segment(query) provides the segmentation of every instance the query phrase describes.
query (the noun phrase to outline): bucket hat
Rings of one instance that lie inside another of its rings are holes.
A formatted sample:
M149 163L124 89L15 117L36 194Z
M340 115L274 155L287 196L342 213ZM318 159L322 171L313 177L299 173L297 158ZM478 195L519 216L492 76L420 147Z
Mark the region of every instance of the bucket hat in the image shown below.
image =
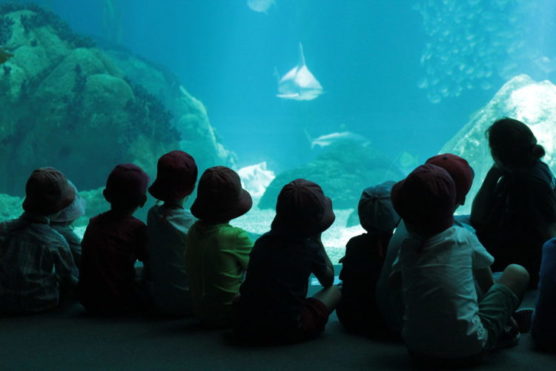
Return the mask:
M291 233L292 235L309 236L323 232L331 226L335 219L335 215L333 211L331 199L325 196L320 186L313 182L303 179L296 179L283 187L278 197L276 207L276 215L272 223L272 230L280 232Z
M25 190L26 196L22 206L25 211L30 212L34 212L45 216L55 214L69 205L75 199L75 192L68 182L62 172L54 168L49 167L45 167L34 170L27 181Z
M472 185L474 177L474 171L466 160L459 156L447 153L431 157L425 162L428 164L433 164L443 168L450 174L455 183L456 191L456 201L463 206L466 196Z
M177 200L184 198L192 193L197 179L198 171L194 158L186 152L176 150L168 153L159 158L157 165L157 177L153 184L149 187L149 193L154 197L160 200L166 201Z
M358 206L358 213L361 225L368 232L384 233L393 231L400 221L400 217L393 207L391 199L391 190L395 182L389 181L375 186L366 188L362 193Z
M105 197L112 203L132 203L144 201L149 180L148 176L141 168L133 164L128 163L117 165L111 172L108 177L104 193Z
M392 202L395 209L405 222L417 227L422 231L429 234L435 234L444 230L453 225L453 214L456 204L456 189L454 180L446 170L438 166L431 164L426 164L418 167L403 180L395 184L392 189Z
M68 180L69 185L74 189L75 195L74 200L68 206L63 209L52 218L51 217L51 222L58 223L70 223L74 221L85 214L86 203L84 199L80 196L77 189L73 183Z
M215 223L228 221L244 214L252 208L252 199L248 191L242 188L241 181L238 174L230 168L222 166L217 166L208 169L203 173L199 181L197 192L197 196L191 208L191 212L197 219Z

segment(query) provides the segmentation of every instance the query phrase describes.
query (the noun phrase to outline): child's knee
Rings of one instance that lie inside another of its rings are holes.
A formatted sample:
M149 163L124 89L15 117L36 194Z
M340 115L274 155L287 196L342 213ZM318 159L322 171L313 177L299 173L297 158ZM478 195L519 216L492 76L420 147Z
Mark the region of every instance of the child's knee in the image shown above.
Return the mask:
M530 278L528 271L522 266L517 264L509 264L505 269L502 276L499 281L501 283L506 285L520 297L528 286Z

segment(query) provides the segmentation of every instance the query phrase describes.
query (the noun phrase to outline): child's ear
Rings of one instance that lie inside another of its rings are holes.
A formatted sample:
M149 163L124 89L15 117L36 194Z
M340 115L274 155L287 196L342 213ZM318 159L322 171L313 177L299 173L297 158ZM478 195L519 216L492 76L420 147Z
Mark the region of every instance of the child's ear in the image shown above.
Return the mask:
M146 195L142 195L139 203L140 207L143 207L145 204L147 200L147 196Z

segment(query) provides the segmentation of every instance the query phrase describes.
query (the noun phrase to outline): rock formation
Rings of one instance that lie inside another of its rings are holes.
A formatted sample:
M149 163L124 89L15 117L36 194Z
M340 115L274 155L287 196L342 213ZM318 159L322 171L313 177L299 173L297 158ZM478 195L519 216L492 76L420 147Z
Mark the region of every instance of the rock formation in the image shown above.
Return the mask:
M141 166L153 176L157 158L169 150L181 148L191 153L203 167L219 164L230 164L231 156L218 142L203 104L188 93L175 77L143 59L121 50L102 50L93 41L75 34L54 14L32 5L9 4L0 6L0 45L15 56L0 67L0 174L0 193L22 195L26 178L35 167L53 166L63 171L82 191L102 187L108 173L116 163L132 162Z
M369 142L363 142L352 140L343 140L326 147L323 151L315 160L300 168L286 171L278 175L268 187L259 204L259 208L274 208L278 194L284 185L297 178L304 178L318 183L323 189L326 195L332 198L334 209L351 209L356 207L363 189L369 186L389 180L398 180L403 178L403 173L391 161L380 154L373 148Z

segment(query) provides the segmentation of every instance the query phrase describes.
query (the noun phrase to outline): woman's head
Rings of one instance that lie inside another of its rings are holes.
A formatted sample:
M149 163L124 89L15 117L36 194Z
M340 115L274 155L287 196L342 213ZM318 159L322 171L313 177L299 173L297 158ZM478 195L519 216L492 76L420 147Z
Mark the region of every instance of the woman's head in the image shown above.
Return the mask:
M503 118L494 122L487 130L487 135L492 156L495 162L505 168L513 168L526 167L531 165L538 159L544 156L545 151L542 146L537 144L537 140L530 128L520 121L509 118Z

